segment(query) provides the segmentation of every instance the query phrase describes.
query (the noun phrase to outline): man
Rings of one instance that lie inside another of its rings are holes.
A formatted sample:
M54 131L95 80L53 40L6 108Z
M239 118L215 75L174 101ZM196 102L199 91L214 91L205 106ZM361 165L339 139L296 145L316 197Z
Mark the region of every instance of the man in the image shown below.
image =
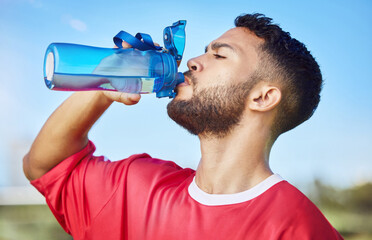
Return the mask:
M239 16L235 21L236 26L208 45L205 54L187 61L189 70L185 73L186 81L177 87L177 96L168 104L168 114L175 121L200 138L202 158L196 171L179 167L175 163L152 158L146 154L134 155L121 161L111 162L101 157L92 156L95 148L87 136L90 128L114 100L128 105L137 104L141 95L109 92L91 92L75 93L58 108L47 121L24 159L24 171L31 183L44 195L49 206L61 226L76 239L275 239L342 239L338 232L332 227L320 212L304 195L278 175L271 172L269 165L269 155L272 146L279 135L295 127L310 118L319 103L322 78L318 65L305 46L261 14Z

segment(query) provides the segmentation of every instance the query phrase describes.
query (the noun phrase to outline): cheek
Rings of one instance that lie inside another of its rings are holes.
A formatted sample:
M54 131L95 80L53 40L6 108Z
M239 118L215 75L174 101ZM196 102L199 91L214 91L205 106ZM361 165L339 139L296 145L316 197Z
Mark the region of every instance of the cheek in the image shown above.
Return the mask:
M230 69L220 69L219 71L215 71L212 76L214 76L209 80L211 80L210 84L213 86L219 86L223 85L230 84L235 81L236 75L234 70Z
M237 66L228 73L225 75L226 79L229 79L229 82L233 84L238 84L247 81L251 75L252 73L251 69L245 65L241 65Z
M250 77L257 69L258 68L258 64L256 59L252 57L252 59L247 59L249 58L242 60L242 62L237 66L237 70L236 70L242 78L246 79Z

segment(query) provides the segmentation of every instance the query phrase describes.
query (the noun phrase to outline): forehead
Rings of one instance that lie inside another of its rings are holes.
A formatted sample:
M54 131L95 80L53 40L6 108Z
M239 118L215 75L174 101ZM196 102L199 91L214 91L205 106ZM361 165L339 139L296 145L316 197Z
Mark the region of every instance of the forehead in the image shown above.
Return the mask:
M264 43L264 40L258 37L252 32L249 29L241 27L237 27L229 30L225 32L225 33L211 43L217 42L220 43L226 43L237 49L239 51L244 53L255 52L256 52L256 50L260 45Z

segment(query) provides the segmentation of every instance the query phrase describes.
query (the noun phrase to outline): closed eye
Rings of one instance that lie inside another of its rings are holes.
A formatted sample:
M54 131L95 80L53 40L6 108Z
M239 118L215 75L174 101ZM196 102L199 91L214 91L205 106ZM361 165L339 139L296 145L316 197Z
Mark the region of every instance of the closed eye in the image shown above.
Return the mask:
M227 58L218 54L212 54L214 55L216 59L224 59Z

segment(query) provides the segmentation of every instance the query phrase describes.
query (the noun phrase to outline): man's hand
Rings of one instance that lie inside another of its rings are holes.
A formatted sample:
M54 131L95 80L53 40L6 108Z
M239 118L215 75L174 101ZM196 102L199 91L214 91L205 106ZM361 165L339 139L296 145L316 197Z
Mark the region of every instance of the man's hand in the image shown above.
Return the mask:
M141 97L141 95L139 94L129 93L110 91L102 91L103 94L108 100L122 103L126 105L133 105L138 103ZM122 41L122 45L123 49L133 48L132 47L128 42ZM114 48L117 48L117 46L114 46Z
M126 105L133 105L138 103L141 97L141 95L139 94L128 93L120 92L106 91L102 91L102 93L108 100L122 103Z
M42 176L59 163L68 157L84 148L88 142L88 134L90 129L93 125L112 103L114 101L120 102L126 105L132 105L138 103L141 97L139 94L132 94L119 92L103 91L84 91L74 93L59 106L46 122L34 141L28 154L24 157L23 162L24 173L29 180L33 180ZM124 43L125 48L131 47L128 43Z

